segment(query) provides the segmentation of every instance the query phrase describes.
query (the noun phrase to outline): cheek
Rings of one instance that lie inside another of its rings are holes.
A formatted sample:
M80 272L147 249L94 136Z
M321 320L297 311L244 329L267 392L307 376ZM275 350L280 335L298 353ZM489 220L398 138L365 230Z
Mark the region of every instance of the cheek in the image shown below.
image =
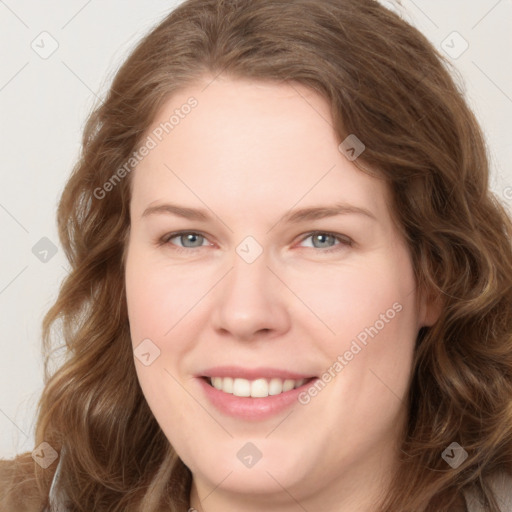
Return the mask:
M322 272L315 273L315 277L306 280L297 278L297 282L302 282L302 286L297 293L303 296L317 318L310 317L323 331L324 349L333 358L351 348L352 341L357 340L361 347L366 347L375 340L383 340L372 353L376 358L397 351L404 354L403 347L413 344L417 333L417 317L414 273L411 264L405 256L398 253L388 257L379 257L360 265L353 265Z
M126 268L126 290L129 319L133 342L143 338L165 339L176 326L180 325L187 315L201 300L209 289L206 280L198 278L197 271L194 276L187 270L176 268L167 268L154 262L150 263L135 255L128 257Z
M134 353L136 371L139 383L148 404L158 422L169 438L174 438L180 430L178 426L184 420L183 415L190 410L189 397L177 381L182 378L174 362L181 360L189 344L186 336L173 336L173 330L186 328L188 332L192 327L188 322L187 312L197 302L196 295L201 291L192 289L190 285L194 280L175 269L166 269L135 250L128 253L125 273L127 302L131 336ZM152 360L146 366L137 355L149 351ZM156 358L154 346L145 341L149 339L161 351ZM139 345L144 346L144 350L138 350Z
M163 313L165 306L165 299L162 288L157 281L155 275L144 267L137 266L135 262L133 266L127 265L126 278L126 289L128 312L132 337L132 341L135 345L145 338L155 339L160 337L170 326L164 321L165 317Z

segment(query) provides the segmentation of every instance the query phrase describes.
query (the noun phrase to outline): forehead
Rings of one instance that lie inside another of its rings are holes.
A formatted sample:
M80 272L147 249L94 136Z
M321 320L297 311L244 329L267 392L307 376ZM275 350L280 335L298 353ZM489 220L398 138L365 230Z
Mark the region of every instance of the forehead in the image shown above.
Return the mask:
M317 93L301 85L222 78L201 82L173 94L161 107L146 135L154 140L155 146L139 164L133 176L133 201L140 209L152 202L172 198L176 194L189 199L197 206L201 195L220 206L234 205L239 209L261 208L262 204L290 208L299 201L302 207L311 203L345 201L375 206L376 211L387 208L388 190L383 182L364 173L338 150L340 141L333 127L329 103Z

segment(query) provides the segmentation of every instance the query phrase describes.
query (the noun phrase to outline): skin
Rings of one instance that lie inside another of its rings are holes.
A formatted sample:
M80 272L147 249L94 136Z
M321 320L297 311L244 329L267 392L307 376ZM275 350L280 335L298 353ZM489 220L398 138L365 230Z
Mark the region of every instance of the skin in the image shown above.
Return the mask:
M148 134L193 95L199 105L141 161L132 175L131 225L126 258L126 290L133 348L148 337L162 352L148 367L135 358L138 378L148 403L167 438L193 474L191 507L210 512L258 511L291 512L300 510L370 512L387 486L398 455L398 439L406 414L403 401L409 385L414 344L420 327L434 323L439 313L417 293L409 251L391 219L387 184L362 172L337 149L340 142L332 127L328 104L317 93L301 86L218 77L172 95L158 113ZM200 370L219 365L259 366L288 369L318 377L348 350L359 332L372 325L397 302L402 309L306 406L298 403L265 421L248 421L223 415L204 396L196 375ZM375 219L358 214L347 214L293 224L280 220L292 209L330 205L341 201L370 210ZM164 213L142 216L147 207L168 203L207 210L212 220L194 221ZM251 235L264 252L250 265L236 253L236 247ZM258 447L263 457L249 469L236 456L248 440ZM158 246L158 240L175 231L194 231L203 235L191 250L179 235ZM311 231L335 233L353 240L351 247L332 237L315 246Z

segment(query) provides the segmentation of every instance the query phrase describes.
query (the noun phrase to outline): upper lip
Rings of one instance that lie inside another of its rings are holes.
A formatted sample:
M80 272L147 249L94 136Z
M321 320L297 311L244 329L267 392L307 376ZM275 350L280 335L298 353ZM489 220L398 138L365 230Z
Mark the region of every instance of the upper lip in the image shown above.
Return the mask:
M249 380L255 380L259 378L265 378L269 379L274 378L299 380L314 377L314 375L289 371L282 369L265 367L251 368L247 368L232 366L218 366L206 369L197 376L202 377L222 377L243 378Z

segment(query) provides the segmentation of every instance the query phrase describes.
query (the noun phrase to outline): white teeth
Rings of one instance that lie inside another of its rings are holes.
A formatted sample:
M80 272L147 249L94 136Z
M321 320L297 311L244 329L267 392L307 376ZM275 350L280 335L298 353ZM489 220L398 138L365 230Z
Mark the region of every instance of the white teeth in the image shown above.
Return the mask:
M267 397L268 395L269 388L268 383L265 379L261 378L251 382L251 397Z
M234 385L234 383L233 378L229 377L222 378L218 378L221 379L220 389L224 390L227 393L233 393Z
M220 377L213 377L211 380L212 386L218 389L222 389L223 383L223 379Z
M213 387L226 393L241 397L264 397L281 394L303 385L306 379L287 379L273 378L269 380L262 378L251 381L242 378L220 377L211 377L210 382Z
M249 380L239 378L235 378L233 384L233 395L241 397L249 397L251 394L251 384Z
M286 379L283 384L283 392L289 391L293 389L295 384L295 381L291 379Z
M272 378L270 381L269 386L269 395L276 395L282 393L283 389L283 381L280 379L276 378Z

